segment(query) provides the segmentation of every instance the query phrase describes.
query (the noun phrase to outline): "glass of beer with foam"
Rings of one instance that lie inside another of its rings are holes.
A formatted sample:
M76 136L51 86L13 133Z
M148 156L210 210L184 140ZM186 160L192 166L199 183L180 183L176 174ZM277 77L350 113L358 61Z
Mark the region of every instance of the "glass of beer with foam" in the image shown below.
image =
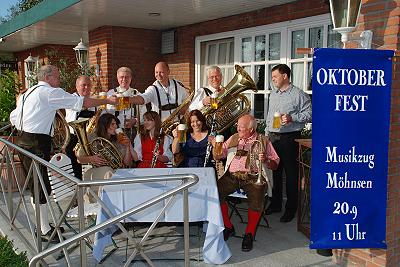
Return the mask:
M123 110L123 94L120 93L116 94L116 95L118 99L118 104L116 104L115 109L115 110L119 111Z
M186 137L187 125L185 124L179 124L177 128L178 138L179 143L186 143Z
M117 141L122 144L124 143L125 137L125 133L124 133L122 128L118 128L115 130L117 137Z
M99 92L98 98L101 99L106 99L107 97L107 93L105 92ZM106 104L102 104L104 105L100 105L99 108L102 109L106 109Z
M214 150L216 155L218 155L218 156L222 154L222 149L224 140L224 136L222 135L217 135L215 139L215 145Z
M218 107L218 95L217 93L213 93L210 98L210 104L212 109L217 109Z
M129 109L130 105L130 96L131 96L129 92L127 91L126 90L123 94L123 98L122 102L123 104L123 109Z
M273 118L273 128L276 129L280 128L281 126L281 114L279 112L275 112Z

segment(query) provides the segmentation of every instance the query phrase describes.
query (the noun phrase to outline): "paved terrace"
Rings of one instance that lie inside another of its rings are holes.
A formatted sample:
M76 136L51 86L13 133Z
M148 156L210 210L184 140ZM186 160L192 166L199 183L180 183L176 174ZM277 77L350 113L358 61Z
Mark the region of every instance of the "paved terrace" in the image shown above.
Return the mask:
M278 267L282 266L337 266L332 262L330 257L323 257L308 248L309 240L302 233L297 231L296 220L289 223L279 223L280 214L274 214L268 216L271 228L259 227L254 245L254 249L250 252L241 252L241 237L234 237L229 239L228 243L233 255L224 266L274 266ZM184 266L184 260L178 260L183 258L183 236L178 236L183 234L183 227L179 226L162 226L156 230L161 235L150 240L147 247L148 250L147 255L152 259L158 259L154 261L155 266ZM117 244L120 248L102 264L96 263L91 254L91 250L87 249L88 266L123 266L126 255L126 238L121 234L114 237ZM204 234L200 234L200 241L196 235L199 232L197 226L191 226L190 229L191 236L190 241L190 246L191 266L212 266L201 261L196 261L199 257L199 250L202 246ZM0 228L1 234L9 236L7 237L14 241L14 246L20 251L28 251L28 258L32 257L25 245L18 239L18 235L11 231L5 219L0 215ZM241 236L244 231L246 225L240 223L238 217L234 215L233 222L236 228L236 234ZM56 260L58 254L46 259L50 266L66 266L65 260ZM18 227L28 234L26 220L22 215L17 217ZM71 260L79 267L79 249L76 249L72 254ZM135 261L129 266L148 266L145 262L139 261ZM0 200L0 208L5 211L4 200ZM132 244L128 244L128 257L132 249ZM26 195L26 204L30 209L29 197ZM67 237L72 236L72 232L63 234ZM139 235L143 230L138 229L136 233ZM31 216L33 217L33 210L30 208ZM246 203L241 205L246 208ZM246 212L243 213L246 219Z

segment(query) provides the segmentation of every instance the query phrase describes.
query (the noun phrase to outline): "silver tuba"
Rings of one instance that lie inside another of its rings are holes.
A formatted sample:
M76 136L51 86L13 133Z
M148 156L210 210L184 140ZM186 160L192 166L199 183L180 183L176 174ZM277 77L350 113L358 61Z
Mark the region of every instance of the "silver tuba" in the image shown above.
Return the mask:
M99 155L107 160L108 164L111 168L116 169L123 168L123 158L121 154L115 146L111 142L106 139L99 137L95 138L92 142L89 143L86 131L87 125L90 119L88 117L83 119L79 119L75 121L70 122L69 125L73 128L78 139L78 145L82 146L82 147L87 155Z

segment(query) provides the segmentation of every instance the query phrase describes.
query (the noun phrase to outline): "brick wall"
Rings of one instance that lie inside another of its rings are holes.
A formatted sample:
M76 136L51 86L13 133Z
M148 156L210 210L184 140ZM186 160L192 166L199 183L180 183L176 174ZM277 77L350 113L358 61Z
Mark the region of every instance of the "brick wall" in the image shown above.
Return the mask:
M400 159L400 75L400 68L399 62L395 60L393 64L393 72L391 104L391 114L388 171L388 189L386 234L387 250L371 249L346 249L334 251L334 261L342 265L351 266L364 266L373 267L382 266L395 267L400 266ZM400 8L395 1L369 1L363 0L357 29L358 31L353 34L358 36L361 30L373 30L372 49L384 49L399 50L399 22Z
M328 13L329 11L328 1L318 0L307 1L298 1L289 4L276 6L242 14L218 19L204 22L183 27L177 28L177 53L163 56L163 60L174 66L173 72L171 69L171 76L175 77L188 86L193 87L195 77L194 73L195 53L195 38L199 36L235 30L291 20Z
M89 39L90 49L89 53L90 61L90 65L99 64L101 72L98 85L101 90L105 91L111 88L115 88L118 84L116 77L116 72L119 67L124 66L131 68L133 76L131 86L142 91L149 85L154 82L154 66L160 59L160 31L139 29L123 27L118 27L104 26L89 32Z
M25 83L25 66L24 61L30 54L33 57L39 57L39 64L42 65L49 64L49 59L45 51L50 51L54 50L57 51L58 56L65 58L72 62L76 62L74 49L73 51L74 46L64 45L57 45L47 44L32 49L20 52L15 53L14 55L18 63L18 72L19 80L22 82L24 90L26 86Z

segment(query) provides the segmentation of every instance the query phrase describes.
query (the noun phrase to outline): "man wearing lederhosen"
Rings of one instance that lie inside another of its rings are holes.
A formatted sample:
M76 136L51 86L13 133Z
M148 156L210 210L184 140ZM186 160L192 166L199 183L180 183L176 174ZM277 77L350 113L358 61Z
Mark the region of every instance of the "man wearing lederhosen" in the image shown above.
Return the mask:
M128 135L131 140L133 140L136 134L135 124L137 123L137 120L141 120L141 118L137 117L143 115L146 110L145 106L139 106L137 110L136 107L132 107L119 111L115 110L115 106L107 105L107 112L113 114L118 118L120 122L120 126L125 129L125 133ZM138 90L130 87L132 80L132 72L130 68L126 67L120 67L117 71L117 79L119 86L115 88L109 90L107 93L108 96L119 94L126 96L131 97L138 94Z
M70 94L59 88L60 84L60 78L58 69L55 66L47 65L40 68L37 75L38 80L38 84L30 88L18 98L16 109L10 115L10 121L19 131L20 137L17 142L20 147L25 149L43 159L49 162L52 141L51 137L53 134L53 122L55 118L56 110L66 108L80 111L83 107L87 108L93 106L105 104L113 104L117 103L117 99L113 97L106 100L102 99L93 99ZM49 224L45 193L42 189L39 182L40 224L42 239L49 241L52 228ZM40 171L48 194L52 193L46 167L40 165ZM32 159L20 153L19 155L26 173L28 173ZM33 177L29 182L29 186L31 193L31 201L35 209L34 186ZM53 240L58 241L58 235Z
M170 70L168 64L165 62L158 62L155 67L155 75L156 81L146 89L144 93L138 95L131 98L131 103L141 105L151 103L152 110L159 113L162 121L169 117L180 104L187 98L188 94L182 83L174 79L169 79Z
M193 110L196 109L201 110L205 106L209 106L210 104L211 95L215 93L218 97L219 96L224 93L225 89L221 84L222 82L222 74L221 69L217 66L210 66L207 71L208 87L204 87L197 89L192 101L189 107L189 110Z
M223 143L221 155L216 154L215 147L215 138L212 142L213 146L213 157L216 159L227 158L225 172L217 182L222 215L225 228L223 232L224 240L228 240L229 237L235 233L234 227L230 220L226 198L237 189L242 188L247 195L248 201L248 221L242 243L242 251L246 252L252 250L255 232L263 211L264 205L265 191L271 196L272 184L267 175L267 168L273 170L277 168L280 160L268 138L256 132L257 124L255 119L252 115L246 114L239 118L237 125L237 133L233 135ZM254 141L260 144L263 152L259 151L257 155L250 155ZM250 173L261 173L266 180L262 185L256 183L258 176ZM250 164L250 157L258 158L262 167Z
M74 172L74 176L82 181L82 165L78 162L74 151L73 151L75 147L78 142L78 139L72 127L68 127L70 128L70 140L66 148L66 154L71 160L72 165ZM76 81L76 92L73 93L73 95L85 97L89 97L91 92L92 85L89 76L79 76ZM66 109L66 114L65 118L67 122L75 121L80 118L91 118L95 113L95 108L88 108L90 109L85 109L78 111L71 109Z

